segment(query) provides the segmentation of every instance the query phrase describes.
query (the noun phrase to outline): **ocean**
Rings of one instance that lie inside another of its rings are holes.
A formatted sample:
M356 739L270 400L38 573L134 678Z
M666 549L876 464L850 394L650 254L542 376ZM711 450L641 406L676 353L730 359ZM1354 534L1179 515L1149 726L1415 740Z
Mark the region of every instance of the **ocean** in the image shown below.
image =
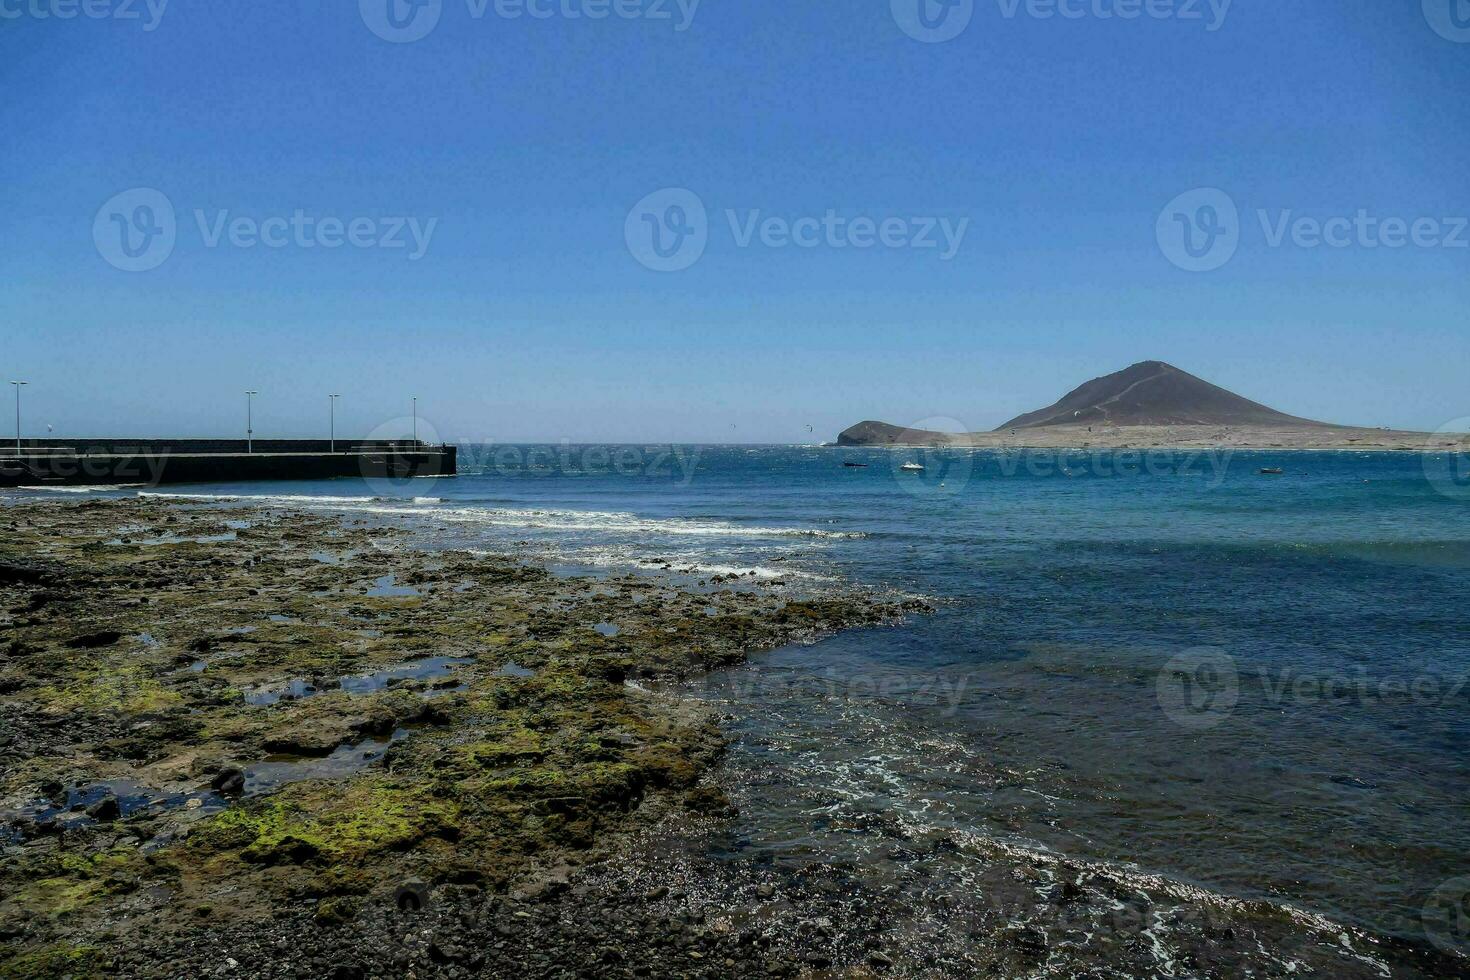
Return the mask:
M240 495L410 526L424 545L519 553L568 573L674 575L693 587L781 588L797 595L858 588L931 600L934 613L757 656L746 666L683 686L727 714L729 786L741 813L709 845L719 859L795 867L811 862L847 861L879 880L923 873L919 896L958 893L975 880L971 852L1044 855L1177 883L1182 888L1286 907L1383 937L1465 952L1466 923L1441 914L1470 866L1470 487L1448 457L1356 452L1070 453L800 447L463 447L457 479L170 487L166 493L200 499ZM974 842L936 865L904 860L911 842L936 833Z

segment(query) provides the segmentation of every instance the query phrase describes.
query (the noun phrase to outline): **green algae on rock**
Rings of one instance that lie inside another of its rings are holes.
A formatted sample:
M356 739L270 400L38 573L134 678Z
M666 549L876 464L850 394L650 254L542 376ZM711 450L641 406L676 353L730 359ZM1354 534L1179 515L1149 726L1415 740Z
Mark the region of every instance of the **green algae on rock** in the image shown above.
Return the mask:
M583 861L659 797L700 813L722 813L729 803L700 781L720 759L724 738L705 710L630 682L680 678L741 662L747 653L853 626L885 623L919 607L854 596L798 601L776 588L690 593L637 576L571 579L510 558L385 546L403 533L315 514L144 498L76 503L14 500L0 508L0 846L0 976L104 975L115 955L118 931L184 940L212 923L264 921L284 906L308 903L317 922L349 921L365 904L390 902L406 879L507 892L541 865ZM45 802L126 782L133 790L114 820L101 820Z

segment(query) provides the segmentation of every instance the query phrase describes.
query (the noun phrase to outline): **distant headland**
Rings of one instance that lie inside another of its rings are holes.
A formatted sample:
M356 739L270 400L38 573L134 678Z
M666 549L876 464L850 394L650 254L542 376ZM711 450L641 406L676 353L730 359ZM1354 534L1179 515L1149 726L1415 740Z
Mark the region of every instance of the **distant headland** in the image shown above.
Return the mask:
M1166 363L1157 360L1140 362L1120 371L1086 382L1045 408L1023 414L989 432L945 433L866 420L843 431L838 438L838 446L953 446L983 448L1231 448L1444 450L1457 447L1461 436L1337 425L1289 415L1241 396Z

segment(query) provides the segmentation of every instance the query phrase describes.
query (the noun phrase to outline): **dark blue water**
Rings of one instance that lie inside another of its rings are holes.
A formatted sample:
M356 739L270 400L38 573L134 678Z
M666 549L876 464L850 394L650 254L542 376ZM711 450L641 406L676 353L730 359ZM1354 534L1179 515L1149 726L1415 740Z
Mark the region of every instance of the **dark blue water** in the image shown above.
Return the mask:
M1313 452L1104 456L802 448L492 449L465 447L459 479L260 486L179 488L181 494L246 494L410 525L435 544L518 552L581 569L672 568L692 581L737 571L762 587L814 592L857 586L935 599L938 611L897 628L860 631L771 654L690 689L732 713L740 817L722 845L731 859L796 864L840 858L895 875L894 845L935 833L1139 870L1228 895L1283 903L1374 932L1423 939L1422 908L1439 885L1470 870L1470 494L1439 456Z

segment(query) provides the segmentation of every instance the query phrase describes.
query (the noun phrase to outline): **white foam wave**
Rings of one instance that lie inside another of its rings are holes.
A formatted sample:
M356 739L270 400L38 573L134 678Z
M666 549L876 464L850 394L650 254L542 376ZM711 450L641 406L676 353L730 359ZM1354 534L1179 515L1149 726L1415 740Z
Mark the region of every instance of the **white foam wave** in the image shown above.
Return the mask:
M427 506L436 507L432 512L436 518L451 522L545 530L621 532L635 534L665 534L686 536L765 537L790 537L837 540L867 538L866 532L740 525L726 522L686 518L665 519L645 518L630 513L618 512L462 507L442 507L445 499L437 497L398 498L394 497L269 494L220 494L143 491L138 496L165 499L338 507L387 516L421 516Z
M601 567L634 567L646 570L671 571L683 574L735 576L766 581L797 579L828 582L837 580L819 574L788 568L776 569L758 565L742 566L703 562L696 558L675 556L665 561L655 562L614 552L589 551L561 556L564 560Z
M792 569L774 569L763 566L738 566L704 563L695 559L675 558L657 562L612 551L582 551L564 552L553 550L537 554L542 560L601 568L635 568L644 570L703 576L725 575L752 578L763 581L800 579L809 581L834 582L839 580L828 576ZM470 555L493 556L501 553L482 549L466 549Z
M268 504L335 505L368 504L381 498L366 496L332 496L322 495L226 494L149 492L140 492L139 497L186 500L244 502Z
M696 519L660 519L640 517L631 513L557 510L450 507L432 510L434 517L445 521L503 527L565 531L598 531L644 535L651 534L720 537L795 537L825 539L850 539L867 537L864 532L847 532L805 528L788 528L740 525L731 523ZM389 504L370 499L349 501L357 511L388 516L419 516L425 513L421 509ZM327 498L315 498L319 502Z

